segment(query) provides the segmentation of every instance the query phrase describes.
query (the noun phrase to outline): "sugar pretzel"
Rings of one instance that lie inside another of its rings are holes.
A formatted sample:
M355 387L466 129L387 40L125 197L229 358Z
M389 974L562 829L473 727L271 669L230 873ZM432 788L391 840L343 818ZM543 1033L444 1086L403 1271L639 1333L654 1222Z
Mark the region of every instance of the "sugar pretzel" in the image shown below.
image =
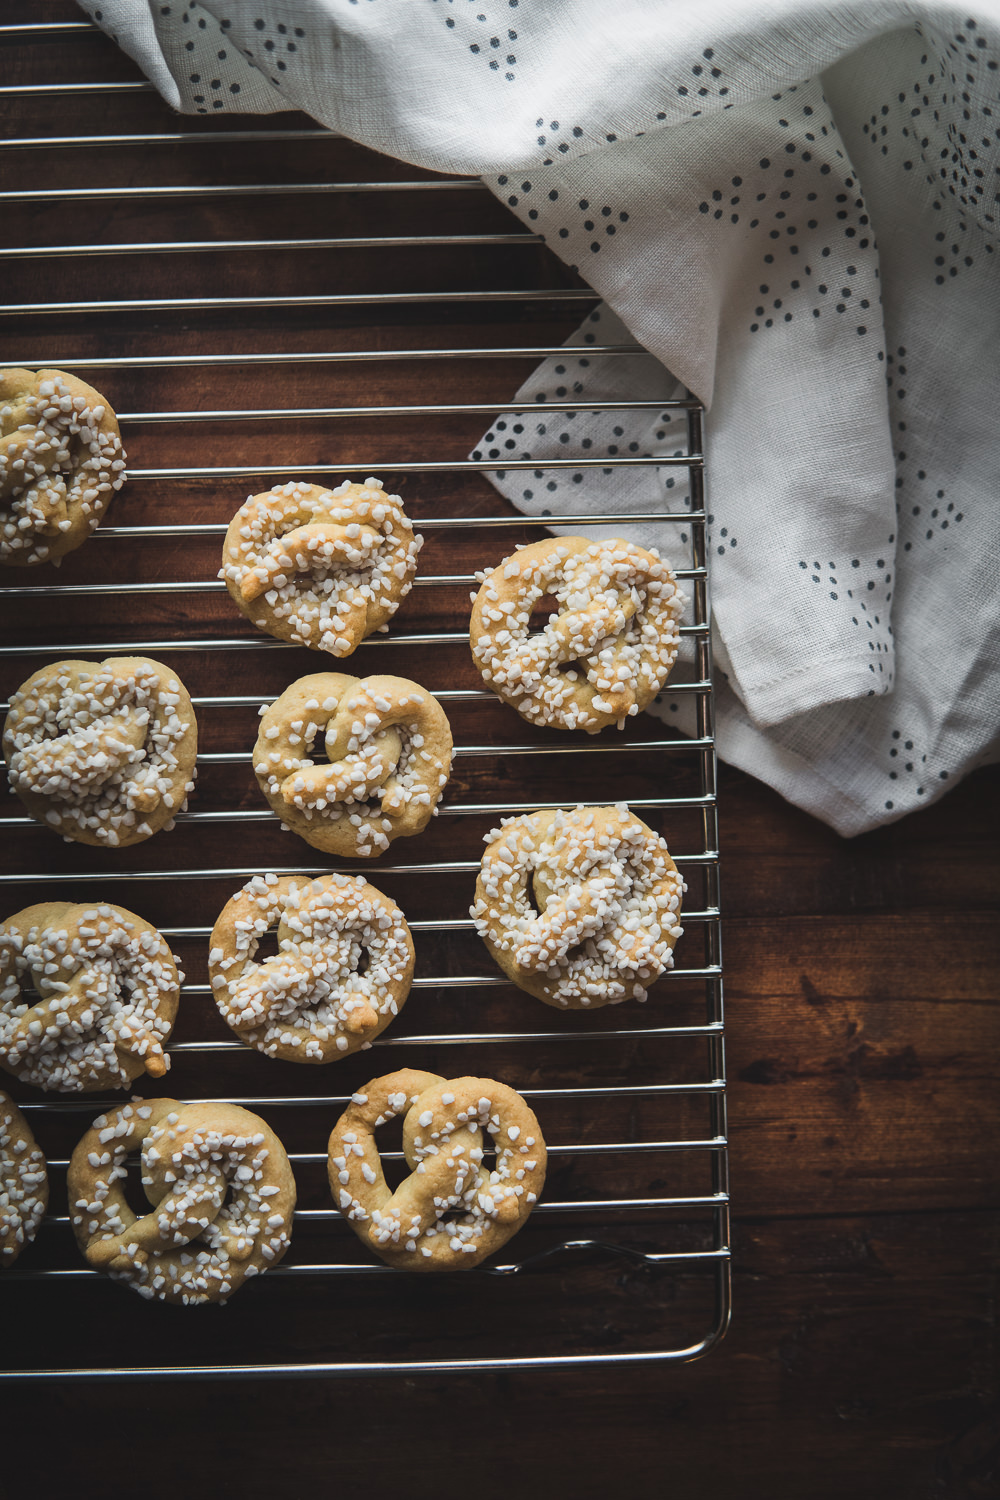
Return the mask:
M387 849L392 839L420 833L431 818L450 774L452 740L449 722L439 703L427 690L406 679L381 675L363 679L323 672L297 680L264 712L253 754L254 768L261 790L282 821L314 847L343 858L376 856ZM321 745L329 763L322 762Z
M157 1079L167 1072L170 1059L163 1049L177 1015L181 975L166 942L155 928L131 911L104 903L46 902L27 908L0 923L0 1067L38 1088L74 1093L125 1087L144 1072ZM24 994L22 987L30 984L33 994Z
M538 1121L522 1097L506 1084L470 1076L449 1080L430 1073L405 1069L370 1082L356 1093L330 1136L328 1170L333 1199L363 1243L390 1266L413 1271L439 1271L472 1268L504 1245L526 1222L543 1188L547 1155ZM411 1174L393 1191L386 1183L374 1133L379 1126L403 1113L403 1152ZM495 1167L483 1164L486 1151L495 1151Z
M47 368L35 372L18 368L0 369L0 563L24 567L59 561L84 542L101 519L113 495L125 481L125 455L115 414L102 395L72 374Z
M280 639L346 658L366 636L384 627L412 586L422 539L415 535L398 496L387 494L380 480L368 477L363 484L344 481L332 489L293 481L249 498L233 518L226 535L220 574L239 609L261 629Z
M170 1099L136 1100L98 1117L72 1153L67 1179L71 1220L79 1247L90 1265L132 1286L142 1297L183 1305L223 1302L246 1281L278 1263L289 1248L296 1191L293 1174L281 1141L261 1118L240 1107L224 1103L182 1104ZM130 1207L123 1188L127 1158L141 1150L143 1189L153 1211L140 1218Z
M47 1208L49 1191L46 1158L36 1142L22 1112L6 1092L0 1089L0 1267L12 1266L26 1246L34 1240Z
M172 670L146 657L115 657L98 663L72 660L57 662L36 672L13 694L2 739L10 785L33 818L69 839L91 845L118 848L140 843L170 823L194 788L198 729L188 692Z
M313 880L270 875L253 877L227 904L213 928L209 961L210 982L222 1017L243 1041L269 1056L302 1063L326 1063L351 1054L378 1037L400 1011L410 990L415 955L408 926L399 907L362 878L333 874ZM278 951L260 962L255 961L261 937L277 924Z
M530 722L568 730L581 729L593 734L612 723L619 726L649 705L663 686L679 647L679 620L685 600L667 563L657 554L620 539L593 542L581 537L554 537L518 549L484 578L472 608L470 636L473 657L488 686ZM554 600L556 607L540 630L532 630L532 614L544 599Z
M497 963L516 985L556 1008L591 1009L633 998L644 1001L647 986L673 964L672 950L682 931L679 922L684 883L663 840L623 806L543 811L508 819L488 835L472 913L477 930Z

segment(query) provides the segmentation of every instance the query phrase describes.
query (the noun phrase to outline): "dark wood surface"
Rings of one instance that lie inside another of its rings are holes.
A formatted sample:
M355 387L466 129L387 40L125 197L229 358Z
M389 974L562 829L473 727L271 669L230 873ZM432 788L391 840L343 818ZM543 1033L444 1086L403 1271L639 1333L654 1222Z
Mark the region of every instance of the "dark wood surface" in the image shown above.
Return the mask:
M931 809L848 843L743 774L722 766L719 777L733 1217L734 1324L723 1343L695 1363L587 1370L250 1383L5 1386L4 1423L24 1444L0 1469L0 1495L68 1488L85 1497L139 1481L149 1494L228 1492L309 1496L329 1487L432 1496L448 1483L491 1495L603 1495L611 1489L743 1500L771 1497L988 1497L1000 1492L1000 1408L996 1362L1000 770L983 768ZM703 1286L694 1279L587 1261L484 1293L382 1281L341 1308L329 1289L261 1283L196 1334L219 1357L320 1357L349 1338L382 1358L422 1352L429 1318L448 1331L432 1349L457 1358L481 1348L484 1326L502 1356L545 1327L561 1348L612 1351L704 1322ZM528 300L507 306L404 303L291 313L163 313L3 319L3 359L281 350L463 347L558 342L576 323L579 309ZM472 252L246 254L20 262L7 277L11 302L252 293L322 283L340 292L574 286L573 278L543 251L482 248ZM241 200L234 205L32 207L8 215L13 244L148 239L512 230L517 227L482 190ZM464 359L433 369L417 362L289 370L277 392L261 368L106 374L101 388L127 411L508 400L531 363ZM412 180L426 175L339 141L294 148L223 146L5 152L5 188L96 183ZM379 422L247 424L239 432L239 463L396 462L438 451L460 459L483 432L481 417ZM76 1289L58 1286L39 1313L36 1284L20 1283L3 1317L5 1365L19 1339L41 1366L101 1334L100 1311L122 1362L149 1363L184 1343L174 1321L122 1314L117 1287L82 1318ZM98 599L84 615L75 604L17 606L4 639L110 641L129 628L144 638L242 633L225 596ZM217 543L113 544L94 541L46 582L211 577ZM682 793L696 781L695 757L615 760L582 769L559 755L532 772L537 797L568 783L588 797L653 795L660 775ZM96 96L55 128L51 98L5 101L12 134L170 129L176 122L158 101ZM2 51L10 83L135 77L109 44L97 39ZM626 1041L610 1052L509 1054L522 1081L665 1077L660 1053ZM115 504L117 524L227 518L233 492L194 481L135 483ZM133 465L225 463L235 451L225 425L147 426L129 434ZM409 485L421 516L499 513L485 480L445 475ZM293 676L287 654L261 653L234 686L230 657L192 661L197 691L268 691ZM456 648L430 660L391 646L378 660L415 676L427 664L441 686L474 686L468 658ZM519 795L521 763L486 760L451 789L460 800ZM462 595L413 593L406 626L457 628ZM459 573L477 558L452 532L428 544L425 566ZM199 788L206 805L257 807L255 791L210 775ZM465 741L511 734L499 707L459 714ZM224 860L231 842L177 831L168 855ZM538 1026L538 1016L498 990L479 1021ZM442 886L416 891L414 917L458 909L465 892ZM25 835L3 868L46 869L45 838ZM442 990L441 1031L471 1023L470 1002ZM249 731L252 715L206 728L220 749ZM447 858L456 824L438 820L425 853ZM427 955L468 972L470 938ZM558 1180L568 1193L607 1188L597 1169ZM11 20L75 18L64 3L24 8ZM95 868L94 856L58 846L63 872ZM676 1017L695 1013L697 995L666 989ZM692 848L699 828L681 818L670 837ZM177 1087L201 1085L195 1061L180 1065ZM263 857L295 858L281 842L252 846ZM156 868L167 843L152 841L142 868ZM215 889L198 902L210 922ZM188 1034L210 1024L199 1009Z

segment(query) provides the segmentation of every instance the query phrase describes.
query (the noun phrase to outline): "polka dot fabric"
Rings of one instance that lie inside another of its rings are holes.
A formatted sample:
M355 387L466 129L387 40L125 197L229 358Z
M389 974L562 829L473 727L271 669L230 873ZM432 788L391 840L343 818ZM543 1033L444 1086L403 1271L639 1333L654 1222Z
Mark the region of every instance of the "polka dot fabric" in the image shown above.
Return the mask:
M81 0L81 8L141 65L167 101L177 110L189 114L268 113L286 107L276 96L278 81L257 65L252 45L246 45L234 35L232 18L217 7L191 3L154 3L139 8L127 0ZM261 32L252 27L255 42Z
M496 485L531 514L647 511L684 505L683 469L615 469L614 457L676 452L681 436L662 411L596 414L588 408L609 400L665 400L686 386L710 407L709 537L719 665L719 752L849 835L928 803L977 763L996 757L1000 663L990 644L1000 623L996 505L998 368L997 177L1000 164L1000 0L975 7L883 0L861 5L789 0L761 9L744 0L618 0L227 0L137 9L121 0L83 6L134 56L175 106L190 113L300 109L357 141L423 167L482 175L501 201L594 287L603 304L560 356L545 362L483 437L477 452L497 460ZM670 550L681 528L623 524L624 535ZM616 360L586 350L634 339L648 354ZM551 456L610 459L594 469L545 470ZM503 471L504 456L537 458L537 470ZM545 406L580 397L577 410L559 415Z

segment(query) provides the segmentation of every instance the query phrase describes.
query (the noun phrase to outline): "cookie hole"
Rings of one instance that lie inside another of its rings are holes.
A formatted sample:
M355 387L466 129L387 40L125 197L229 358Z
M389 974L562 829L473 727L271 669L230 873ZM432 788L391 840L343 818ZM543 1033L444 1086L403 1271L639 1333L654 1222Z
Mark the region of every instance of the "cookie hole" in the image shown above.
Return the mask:
M332 763L326 747L325 733L322 729L317 731L312 741L305 746L306 757L316 766L330 765Z
M536 601L531 612L528 629L530 634L536 634L544 630L553 616L557 615L560 611L559 601L553 595L544 595Z
M395 1192L410 1174L411 1170L401 1155L397 1157L388 1157L384 1151L382 1157L382 1164L384 1177L390 1192Z
M380 1127L376 1133L376 1141L381 1158L383 1171L387 1185L393 1193L410 1174L411 1170L402 1153L402 1126L406 1111Z
M16 1004L23 1003L30 1007L34 1007L41 1000L41 996L34 985L33 979L30 969L22 973L11 973L8 977L7 983L16 982L20 992L20 997Z
M123 1181L123 1193L129 1207L139 1217L143 1217L150 1212L152 1206L146 1196L141 1180L141 1154L136 1151L129 1155L124 1164L125 1174Z
M255 962L262 962L278 953L278 947L277 926L275 925L262 935L258 942L255 957Z

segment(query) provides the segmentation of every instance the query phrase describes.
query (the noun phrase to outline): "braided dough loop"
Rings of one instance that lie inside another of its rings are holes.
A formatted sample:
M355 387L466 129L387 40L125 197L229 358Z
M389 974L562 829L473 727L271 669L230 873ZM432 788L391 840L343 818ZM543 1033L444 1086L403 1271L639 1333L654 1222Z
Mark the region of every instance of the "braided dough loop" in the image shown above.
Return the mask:
M594 1009L629 999L646 1000L645 986L673 965L672 948L683 932L679 924L682 893L687 889L669 854L666 843L622 806L539 812L506 820L488 835L472 913L477 930L497 963L515 984L553 1007Z
M519 1093L493 1080L470 1077L448 1080L430 1073L407 1069L371 1081L356 1093L330 1136L328 1171L333 1199L361 1240L387 1264L414 1272L472 1268L498 1249L522 1227L542 1191L546 1168L546 1148L537 1119ZM403 1152L412 1174L393 1192L385 1181L374 1129L403 1113ZM496 1150L496 1165L491 1171L483 1165L484 1150Z
M58 561L82 544L98 524L111 499L125 481L125 457L115 414L101 395L72 374L48 369L33 372L18 368L0 369L0 562L16 567Z
M260 789L282 821L312 846L344 858L378 856L395 837L417 835L428 824L450 775L452 739L448 718L434 696L414 682L391 676L374 676L363 679L323 672L297 680L264 712L252 759ZM324 744L329 764L315 762L317 742Z
M270 874L253 878L225 907L212 931L209 973L220 1015L242 1040L269 1056L302 1063L327 1063L361 1049L382 1033L403 1006L410 989L415 955L408 926L398 906L360 877L333 874L310 881ZM262 935L277 924L278 952L257 964L255 957Z
M25 1247L33 1241L46 1210L49 1192L46 1160L19 1108L5 1091L0 1090L0 1266L12 1265Z
M488 686L530 722L568 730L582 729L592 734L613 723L623 728L626 719L646 708L662 687L676 658L680 640L678 622L686 601L668 564L655 553L618 538L593 543L578 536L546 539L519 549L485 578L473 605L470 636L473 656ZM553 595L559 608L541 630L531 633L531 613L539 601Z
M220 574L241 612L271 636L343 657L350 655L365 637L386 625L412 586L423 538L415 535L398 496L386 495L381 481L371 477L362 484L345 481L332 490L315 485L291 482L250 498L235 515L227 531Z
M161 1078L170 1066L164 1047L177 1015L181 976L166 941L150 923L126 909L103 904L52 902L28 907L0 924L0 1066L26 1083L43 1089L76 1092L125 1087L144 1072ZM21 993L26 982L38 993L37 1002Z
M14 693L2 738L10 784L31 817L71 840L95 846L126 847L142 842L167 825L186 805L186 797L194 788L197 728L190 697L172 669L146 657L117 657L98 663L71 660L55 663L35 673Z
M226 1103L182 1104L173 1099L135 1100L98 1118L73 1152L67 1178L70 1212L78 1245L90 1264L129 1284L144 1297L186 1305L223 1302L247 1280L279 1262L289 1247L296 1186L284 1147L264 1121L245 1109ZM127 1157L141 1148L143 1189L154 1211L139 1219L127 1202L123 1188Z

